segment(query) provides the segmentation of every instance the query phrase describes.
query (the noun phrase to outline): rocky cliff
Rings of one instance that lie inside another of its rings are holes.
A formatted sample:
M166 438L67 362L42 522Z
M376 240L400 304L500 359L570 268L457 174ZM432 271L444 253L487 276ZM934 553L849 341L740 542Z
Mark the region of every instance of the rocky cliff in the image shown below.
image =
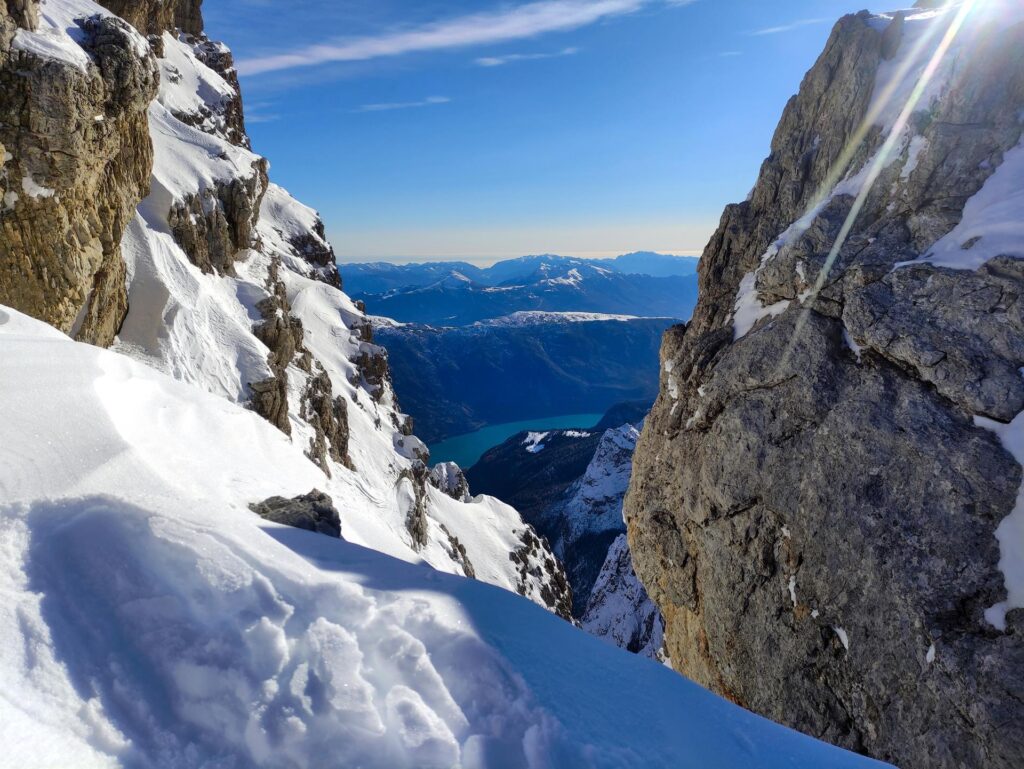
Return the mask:
M1024 145L1024 19L1017 3L965 4L948 8L843 18L785 111L751 198L728 208L701 261L699 302L691 324L674 328L663 339L661 394L642 434L625 509L636 570L666 618L666 647L677 670L742 705L808 733L907 768L1024 766L1024 627L1020 509L1024 344Z
M229 49L204 35L199 0L94 3L89 0L10 0L0 8L0 228L0 303L32 315L84 341L109 347L194 387L251 408L285 434L320 475L315 487L338 504L338 526L348 540L512 590L568 617L568 588L556 558L513 508L487 497L470 498L432 480L424 465L430 454L397 404L385 352L376 344L365 311L340 291L341 282L320 216L269 181L267 160L254 153L245 130L241 94ZM293 500L295 489L275 495ZM263 499L243 499L245 509Z
M146 110L157 88L156 63L144 38L122 20L100 13L76 13L76 8L46 6L42 15L35 0L19 0L0 7L0 281L0 303L34 315L81 340L106 345L112 341L128 311L121 238L139 200L147 194L152 154Z

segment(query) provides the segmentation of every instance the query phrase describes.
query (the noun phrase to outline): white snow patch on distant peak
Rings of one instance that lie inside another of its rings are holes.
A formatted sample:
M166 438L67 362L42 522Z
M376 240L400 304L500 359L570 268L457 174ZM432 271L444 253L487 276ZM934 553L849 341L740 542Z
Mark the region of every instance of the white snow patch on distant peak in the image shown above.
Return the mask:
M926 661L929 665L933 663L936 657L936 646L934 642L929 646L926 655Z
M529 432L522 445L525 447L527 452L534 454L541 452L545 447L544 442L550 433L546 432Z
M559 323L608 322L625 322L639 320L639 316L583 312L524 311L519 311L509 315L475 322L473 326L484 327L503 327L508 326L515 327Z

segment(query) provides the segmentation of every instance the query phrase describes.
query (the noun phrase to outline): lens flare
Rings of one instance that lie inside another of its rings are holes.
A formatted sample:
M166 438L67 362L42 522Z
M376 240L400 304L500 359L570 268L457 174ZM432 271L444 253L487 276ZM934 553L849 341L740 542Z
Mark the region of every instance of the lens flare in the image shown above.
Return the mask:
M984 0L965 0L959 7L954 17L892 126L884 143L871 162L867 175L821 269L813 286L803 302L805 308L798 318L789 344L779 364L780 369L786 365L806 324L810 306L822 290L838 256L861 212L874 185L883 171L889 164L894 150L901 139L911 117L921 101L967 19ZM846 161L838 164L826 181L828 185L814 205L819 205L834 187L839 175L859 148L871 127L898 90L901 82L909 73L919 55L941 25L937 25L917 43L914 51L905 59L840 158Z

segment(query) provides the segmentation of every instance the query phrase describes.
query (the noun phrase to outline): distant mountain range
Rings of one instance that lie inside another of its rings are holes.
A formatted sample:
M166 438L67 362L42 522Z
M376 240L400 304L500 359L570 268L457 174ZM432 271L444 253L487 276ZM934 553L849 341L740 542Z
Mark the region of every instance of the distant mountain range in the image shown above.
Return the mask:
M485 269L465 262L446 262L400 265L385 263L352 264L341 267L346 289L354 298L364 301L370 314L405 322L459 326L510 315L518 311L582 312L685 319L691 315L697 296L697 258L640 252L609 259L585 259L552 255L531 256L499 262Z

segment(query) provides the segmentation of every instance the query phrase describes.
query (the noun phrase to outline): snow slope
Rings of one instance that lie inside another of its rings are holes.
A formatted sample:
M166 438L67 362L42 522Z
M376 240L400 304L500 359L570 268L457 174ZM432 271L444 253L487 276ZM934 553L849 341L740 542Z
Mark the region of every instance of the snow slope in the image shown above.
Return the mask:
M173 377L238 405L253 401L252 385L274 378L269 349L254 330L265 319L259 306L274 297L279 285L288 303L274 312L302 325L302 348L285 366L288 428L299 459L318 437L308 395L321 371L330 383L329 399L341 398L347 415L347 464L328 459L330 493L339 507L347 540L411 561L422 560L444 571L466 574L466 557L478 578L551 605L541 597L554 575L542 545L527 557L527 568L512 561L509 554L526 548L533 535L514 509L488 497L459 502L411 476L413 466L427 448L403 428L406 422L386 374L378 381L367 378L365 364L386 363L384 350L371 342L367 317L343 292L325 280L333 273L333 256L318 215L262 176L263 158L232 142L225 116L233 99L240 99L229 79L209 67L200 54L214 50L223 58L230 55L225 47L202 38L162 34L161 85L148 114L155 153L151 193L140 205L121 242L129 274L129 312L114 349ZM171 209L197 197L204 215L218 214L228 230L241 228L224 202L224 189L230 201L248 195L256 212L252 242L241 246L229 273L201 271L178 241L169 220ZM104 12L88 0L45 0L44 9L73 9L76 15ZM322 474L307 460L305 489L296 487L290 494L308 493L315 484L327 491ZM329 268L308 259L311 249L330 262ZM423 532L418 529L419 500L425 499ZM69 32L63 43L78 48ZM245 456L243 444L235 456Z
M250 412L119 355L70 341L52 329L13 311L0 310L0 421L5 433L0 449L0 738L2 767L364 767L424 769L428 767L863 767L878 765L756 718L657 665L614 650L509 592L399 561L350 543L268 523L247 510L246 503L273 493L291 494L327 480L281 433Z

